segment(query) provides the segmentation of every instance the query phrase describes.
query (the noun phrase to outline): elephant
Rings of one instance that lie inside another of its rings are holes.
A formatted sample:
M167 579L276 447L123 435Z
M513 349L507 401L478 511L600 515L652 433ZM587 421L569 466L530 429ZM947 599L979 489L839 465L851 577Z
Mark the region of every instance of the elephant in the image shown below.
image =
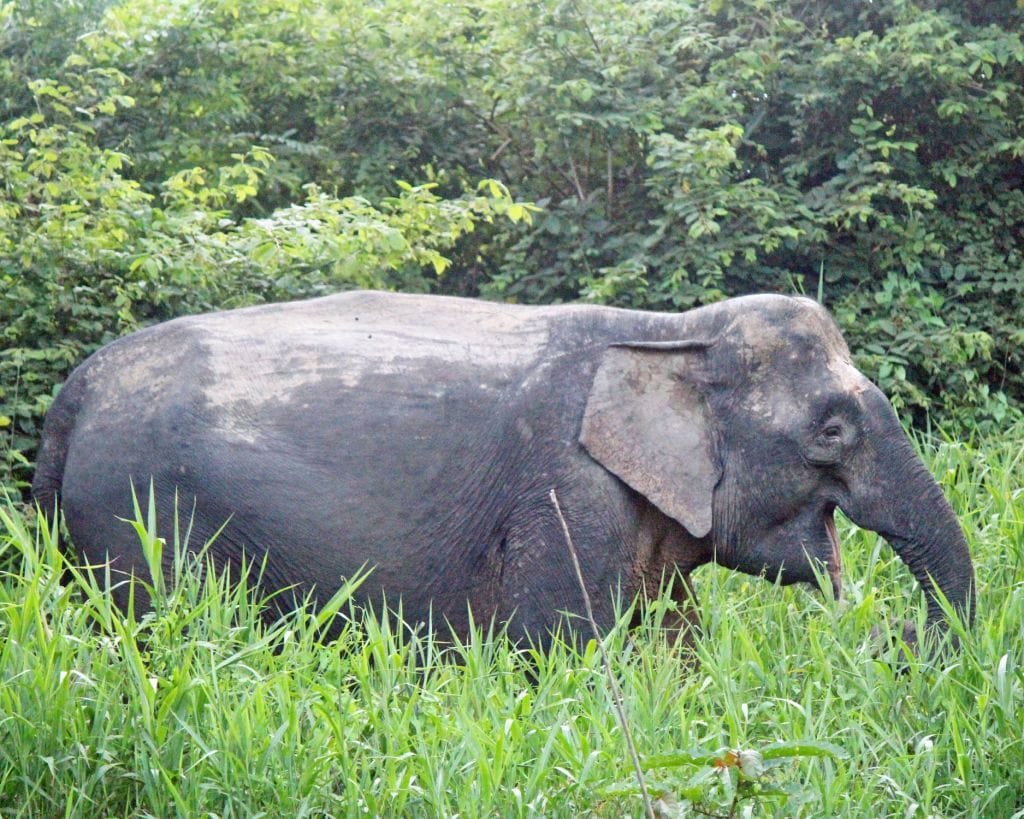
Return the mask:
M322 603L364 565L371 573L358 592L358 602L400 604L404 619L465 636L473 623L504 623L511 638L544 641L586 602L549 492L556 491L600 629L613 626L618 601L649 597L669 572L682 579L674 592L681 604L692 600L691 572L710 562L786 584L824 581L841 594L841 553L832 514L838 507L855 523L886 538L928 595L928 622L939 634L948 630L939 592L968 623L973 612L974 572L964 533L943 492L915 452L885 395L854 367L847 344L826 309L811 299L770 294L741 296L675 314L582 304L525 306L443 296L353 291L314 299L182 317L132 333L100 349L72 372L47 414L32 491L44 513L61 507L74 550L87 562L109 564L110 592L123 608L130 600L125 577L148 575L132 518L131 487L152 486L161 528L172 527L177 503L192 510L192 543L216 536L208 553L219 570L239 571L244 558L260 568L262 588Z

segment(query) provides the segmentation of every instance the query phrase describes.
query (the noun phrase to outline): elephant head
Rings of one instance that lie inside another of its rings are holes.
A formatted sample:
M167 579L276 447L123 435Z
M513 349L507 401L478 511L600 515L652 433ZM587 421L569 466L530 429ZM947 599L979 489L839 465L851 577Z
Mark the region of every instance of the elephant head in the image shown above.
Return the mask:
M605 350L589 396L580 439L592 457L714 550L714 560L725 566L787 583L816 580L816 563L823 564L838 597L841 580L841 556L832 514L837 507L858 525L883 535L907 564L928 595L930 624L943 618L936 591L941 591L966 619L973 611L973 569L963 532L943 493L914 451L886 397L852 365L849 349L827 311L810 299L752 295L685 313L682 338L639 342L626 340Z

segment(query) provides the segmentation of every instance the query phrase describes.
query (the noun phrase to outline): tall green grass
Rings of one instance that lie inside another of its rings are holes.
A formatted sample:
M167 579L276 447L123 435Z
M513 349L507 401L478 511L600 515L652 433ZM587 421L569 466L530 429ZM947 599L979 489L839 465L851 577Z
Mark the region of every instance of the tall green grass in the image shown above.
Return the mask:
M500 635L479 630L465 643L446 647L420 632L411 636L392 616L351 619L331 645L319 642L323 618L305 610L276 623L265 622L254 593L179 556L175 584L150 588L155 609L139 619L115 610L90 574L74 571L56 549L52 530L6 505L0 514L0 761L0 814L6 816L604 816L641 815L641 801L593 642L581 653L558 641L549 649L512 648ZM684 659L655 636L658 605L631 636L620 626L607 639L649 788L662 815L905 816L1024 816L1024 429L1002 440L927 448L926 456L964 521L978 572L978 619L957 653L939 660L915 659L868 636L874 625L924 617L923 600L903 566L877 536L843 525L844 599L834 602L801 587L784 588L709 566L696 574L705 634ZM134 525L153 565L185 535L171 532L163 545L142 508ZM343 613L357 578L331 604Z

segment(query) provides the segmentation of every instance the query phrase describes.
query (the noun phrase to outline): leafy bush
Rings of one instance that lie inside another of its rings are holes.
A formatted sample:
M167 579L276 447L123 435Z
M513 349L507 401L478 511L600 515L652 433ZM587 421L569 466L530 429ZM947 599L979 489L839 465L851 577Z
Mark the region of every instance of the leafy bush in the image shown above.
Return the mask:
M429 184L416 187L398 182L398 193L374 205L361 197L332 197L310 183L303 200L259 218L238 215L273 164L272 156L260 147L230 157L230 164L210 169L195 167L177 172L164 181L159 196L147 193L127 175L128 156L97 144L95 119L134 106L134 99L123 93L124 76L110 69L96 69L68 82L36 81L32 85L38 112L6 122L0 131L0 171L7 182L0 195L0 428L5 440L0 482L26 487L45 409L72 366L103 344L148 323L215 308L319 295L348 287L425 290L450 264L444 253L478 225L500 218L528 222L534 209L513 201L503 184L485 179L474 192L442 200Z
M523 27L522 41L507 50L503 83L493 94L503 127L522 147L504 151L507 178L522 180L524 196L550 202L546 213L516 246L488 292L528 300L577 297L642 307L675 308L755 290L823 290L867 371L892 391L909 418L993 429L1004 423L1024 396L1024 254L1024 130L1024 48L1016 25L1022 12L1006 5L979 25L963 19L952 6L927 9L897 0L853 11L797 2L560 4L549 19L546 45L531 51L525 41L535 33ZM528 82L533 75L573 76L547 92ZM535 141L542 128L557 134Z
M215 0L77 0L0 2L0 121L0 436L20 483L27 477L40 415L68 368L101 343L146 323L212 307L307 295L350 286L426 289L530 302L578 299L645 308L680 309L753 290L819 294L838 317L861 366L887 390L909 422L992 432L1020 414L1024 390L1024 11L1015 2L812 4L796 0L548 0L528 5L492 0L454 6L441 0ZM544 206L534 220L523 200Z

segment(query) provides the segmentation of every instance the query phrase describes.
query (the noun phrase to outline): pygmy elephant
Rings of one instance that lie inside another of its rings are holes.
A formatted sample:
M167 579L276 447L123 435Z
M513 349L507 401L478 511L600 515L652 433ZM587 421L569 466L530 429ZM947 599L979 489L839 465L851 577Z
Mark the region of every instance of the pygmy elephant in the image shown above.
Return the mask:
M48 414L32 492L45 511L61 503L73 545L88 562L110 561L112 579L147 574L135 530L119 518L132 517L131 481L140 492L153 482L161 524L168 532L175 507L194 511L193 545L220 530L209 552L218 566L238 569L243 556L262 568L263 586L324 600L364 564L373 571L359 593L363 601L399 602L408 621L444 623L464 635L471 620L508 622L510 634L545 640L564 612L583 612L582 596L549 491L557 490L601 627L612 625L615 593L627 599L657 588L665 571L688 574L709 561L787 584L826 576L839 594L842 561L832 515L836 508L891 543L929 595L929 621L943 621L936 588L968 618L973 607L973 570L964 535L942 492L913 450L885 396L853 366L847 346L827 312L812 300L770 295L741 297L675 315L589 306L516 306L445 297L353 292L323 298L181 318L128 335L98 351L70 376ZM122 606L129 600L125 583L110 590Z

